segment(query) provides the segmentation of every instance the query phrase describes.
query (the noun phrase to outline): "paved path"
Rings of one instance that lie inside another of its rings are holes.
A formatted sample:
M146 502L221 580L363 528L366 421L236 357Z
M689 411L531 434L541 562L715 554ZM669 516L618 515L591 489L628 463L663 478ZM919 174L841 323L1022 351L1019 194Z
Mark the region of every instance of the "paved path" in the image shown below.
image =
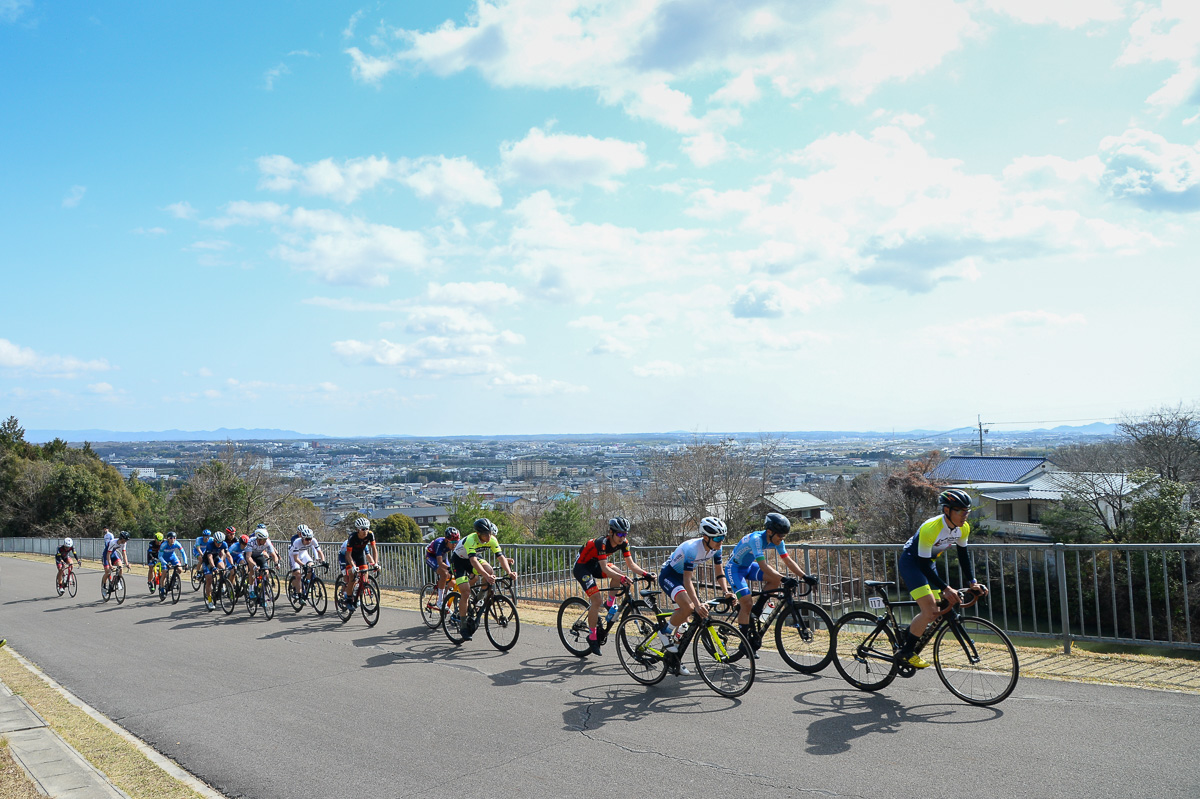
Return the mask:
M1023 679L1012 697L994 709L973 708L952 698L932 673L898 681L879 695L853 691L831 670L815 677L791 673L772 655L764 658L765 673L741 702L719 698L693 676L646 689L628 680L610 649L601 661L578 661L564 653L553 630L526 625L514 651L499 655L481 638L456 651L439 632L426 632L415 613L386 609L377 628L281 610L273 621L205 613L198 596L188 592L176 607L133 593L123 606L98 603L98 574L83 570L77 599L48 595L52 566L6 558L0 594L0 626L19 650L79 696L231 797L428 796L440 791L487 797L593 796L610 791L604 781L619 778L623 789L661 796L793 797L799 794L856 797L989 795L1079 797L1129 792L1166 798L1200 796L1200 765L1195 756L1200 695Z

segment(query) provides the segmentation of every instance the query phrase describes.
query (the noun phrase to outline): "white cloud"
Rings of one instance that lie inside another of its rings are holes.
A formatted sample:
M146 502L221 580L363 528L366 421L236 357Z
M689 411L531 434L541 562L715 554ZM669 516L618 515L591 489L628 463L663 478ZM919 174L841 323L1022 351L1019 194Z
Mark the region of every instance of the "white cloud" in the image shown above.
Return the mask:
M206 367L201 367L197 372L198 375L202 377L213 377L213 371Z
M841 297L841 291L823 278L811 284L797 289L778 281L755 280L736 289L730 306L734 316L744 318L779 317L795 312L807 312L818 305L835 301Z
M1027 24L1052 24L1067 28L1076 28L1091 22L1109 22L1120 19L1125 15L1125 7L1132 4L1119 0L986 0L986 7Z
M1008 312L1001 314L986 314L974 317L969 328L941 325L931 325L915 332L916 340L929 341L943 354L969 356L977 354L982 347L1001 346L1009 350L1028 335L1032 345L1047 341L1047 335L1053 335L1057 346L1066 346L1070 330L1082 330L1087 324L1086 317L1080 313L1063 314L1042 310Z
M108 395L114 393L114 387L110 384L106 382L97 382L99 383L88 384L87 388L89 392L99 395Z
M49 355L42 355L32 349L18 345L6 339L0 338L0 368L12 369L42 375L58 377L75 377L77 372L107 371L112 368L106 360L100 359L85 361L71 356Z
M564 394L585 393L589 391L588 387L557 380L548 380L535 374L516 374L505 371L491 378L489 384L507 394L522 396L543 396L555 394Z
M0 22L5 23L10 23L15 22L24 14L25 10L32 6L32 0L0 0Z
M445 205L475 204L494 208L501 204L500 191L481 169L468 159L431 156L413 160L403 159L394 162L385 157L372 156L337 162L328 158L304 166L283 155L261 156L257 161L261 176L259 188L276 191L298 190L303 194L329 197L343 203L352 203L363 193L387 181L399 182L409 186L417 196Z
M267 91L272 91L276 80L282 76L290 73L290 69L285 62L281 62L264 73L264 86Z
M232 247L232 243L226 240L219 239L217 240L199 240L192 243L188 249L203 251L216 252L224 251Z
M64 197L61 204L63 208L73 208L78 206L86 193L87 187L80 185L75 185L70 188Z
M342 33L343 38L349 39L354 36L355 27L365 13L365 9L359 9L351 15L346 27Z
M165 210L174 217L180 219L191 219L196 217L197 211L188 201L181 201L166 206Z
M633 367L632 371L636 376L645 378L658 377L664 377L671 378L683 376L686 370L680 365L676 363L664 360L655 360L643 365Z
M345 51L353 60L353 73L356 79L368 83L376 83L400 66L400 61L389 57L379 57L366 55L358 47L351 47Z
M139 235L162 235L168 232L165 228L159 227L153 227L149 228L139 227L132 230L133 233Z
M1193 105L1200 102L1200 5L1190 0L1163 0L1159 5L1145 4L1138 7L1138 14L1130 29L1130 41L1118 60L1119 64L1131 65L1148 62L1166 62L1174 64L1175 72L1146 100L1150 105L1165 108L1171 108L1187 104Z
M501 147L501 159L503 168L508 175L516 179L535 184L547 184L577 188L590 183L612 191L621 185L613 178L645 165L644 145L611 138L599 139L594 137L563 134L547 134L537 127L531 129L524 139L514 143L506 142Z
M1200 210L1200 145L1173 144L1157 133L1131 128L1119 136L1107 137L1100 144L1103 172L1100 180L1113 197L1127 200L1146 209L1185 212Z
M746 70L733 78L708 98L710 102L725 104L748 105L757 101L761 96L761 91L756 82L754 72L750 70Z
M422 199L430 199L441 205L456 206L466 204L473 204L491 208L499 207L503 202L497 186L481 169L468 159L463 157L449 158L442 156L420 158L411 164L411 169L400 179Z
M430 283L427 288L427 295L432 302L456 305L489 306L516 303L523 299L519 291L503 283L485 281L474 283L456 283L442 284Z

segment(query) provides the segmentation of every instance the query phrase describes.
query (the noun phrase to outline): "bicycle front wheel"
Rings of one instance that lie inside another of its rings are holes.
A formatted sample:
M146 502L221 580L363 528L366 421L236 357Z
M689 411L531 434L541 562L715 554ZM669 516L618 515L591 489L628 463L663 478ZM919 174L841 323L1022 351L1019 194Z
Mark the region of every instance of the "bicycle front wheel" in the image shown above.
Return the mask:
M119 576L110 580L109 589L110 594L115 597L117 603L122 604L126 597L126 591L125 582L122 576Z
M873 691L884 688L894 680L898 672L898 665L892 658L896 650L896 643L892 631L886 624L870 613L860 611L846 614L839 619L834 629L835 667L847 682L860 690Z
M457 646L462 644L466 640L460 630L459 603L460 594L456 591L447 594L444 600L444 609L441 619L441 626L448 639Z
M172 574L168 588L168 592L171 596L172 604L177 604L181 595L181 577L177 574Z
M361 614L369 627L375 626L379 620L381 607L379 590L374 580L369 580L364 587L360 601Z
M810 674L819 672L829 665L834 655L832 620L822 608L810 602L798 601L793 608L782 613L775 628L775 639L778 651L786 663L797 671Z
M77 579L75 574L73 571L69 573L67 580L67 590L70 596L71 597L75 597L77 592Z
M276 592L271 587L269 582L264 581L262 588L262 595L258 598L262 605L265 619L269 620L273 618L275 612L276 602Z
M435 629L440 623L441 611L437 604L437 592L436 583L428 583L422 587L419 599L419 610L423 622L429 629Z
M346 587L344 576L340 575L336 581L334 589L335 611L340 620L344 623L348 621L353 612L353 608L349 598L346 593Z
M656 630L655 623L646 617L638 615L632 615L625 618L618 627L616 635L616 646L618 657L624 670L636 681L645 685L654 685L662 680L666 673L666 665L662 657L662 652L655 646Z
M983 706L996 704L1008 697L1015 688L1019 677L1019 663L1014 647L1004 632L987 620L974 617L964 617L945 625L934 640L933 660L939 677L952 694L968 703Z
M259 604L259 599L257 593L252 597L249 590L245 594L244 601L248 612L251 617L255 616L258 610Z
M557 624L558 634L567 651L578 657L585 657L591 651L588 639L590 632L588 612L591 603L579 597L572 596L566 599L560 606L557 616Z
M719 621L710 621L696 632L692 645L693 659L700 675L708 686L722 696L733 698L745 694L753 683L756 671L756 660L746 654L752 652L750 640L732 625Z
M111 589L110 579L102 576L100 587L101 591L101 600L105 603L110 599Z
M318 616L323 616L327 609L327 594L325 585L321 579L314 577L310 590L309 597L309 601Z
M514 602L506 595L495 595L484 609L484 625L487 636L492 645L500 651L508 651L516 644L520 633L520 623L517 608Z

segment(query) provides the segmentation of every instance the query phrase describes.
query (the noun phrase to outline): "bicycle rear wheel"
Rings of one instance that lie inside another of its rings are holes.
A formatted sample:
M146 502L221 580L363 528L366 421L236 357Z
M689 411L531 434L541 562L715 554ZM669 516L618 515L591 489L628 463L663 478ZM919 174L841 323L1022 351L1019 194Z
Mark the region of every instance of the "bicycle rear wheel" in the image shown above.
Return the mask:
M435 629L440 623L441 610L437 605L437 592L436 583L427 583L422 588L419 598L419 610L423 622L429 629Z
M656 633L656 624L651 620L641 615L632 615L625 618L618 627L615 640L618 657L624 670L636 681L645 685L655 685L665 677L666 667L662 654L654 644Z
M890 659L896 651L896 643L891 629L872 614L860 611L846 614L839 619L834 629L835 667L847 682L860 690L871 691L882 689L894 680L898 672L898 664Z
M346 587L345 580L343 575L339 575L335 583L334 592L335 611L342 623L347 622L353 612L349 597L346 594Z
M123 576L118 576L110 580L110 595L114 596L118 604L122 604L126 597L126 588Z
M269 620L273 618L275 612L276 602L276 593L271 587L269 581L264 581L262 588L262 594L259 598L264 614L265 619Z
M75 574L72 570L68 575L67 580L67 590L70 596L71 597L75 597L77 593L77 579Z
M933 660L939 677L952 694L968 703L983 706L996 704L1008 697L1015 688L1019 677L1019 662L1013 645L1004 632L987 620L974 617L962 617L956 622L947 623L934 640Z
M459 593L455 591L447 594L444 601L444 611L441 618L441 626L448 639L457 646L462 644L466 640L459 629L461 621L458 612Z
M775 639L778 651L786 663L792 668L803 673L816 673L828 666L834 655L833 624L829 616L821 607L807 601L796 601L793 609L781 614L775 628Z
M693 659L701 677L714 691L723 696L733 698L745 694L753 683L756 671L756 658L743 656L751 650L751 643L735 626L720 621L710 621L696 631L692 645Z
M203 583L203 575L201 567L197 565L191 568L190 581L193 592L198 591Z
M572 654L578 657L585 657L591 650L587 639L590 634L588 615L590 603L582 598L573 596L566 599L560 606L557 616L557 628L560 639L567 650Z
M318 616L323 616L327 609L327 593L325 585L321 579L314 577L309 594L309 601Z
M483 614L485 631L489 640L495 648L501 651L508 651L516 644L520 633L520 621L516 605L506 594L494 595L489 603L485 606Z
M298 613L303 610L305 603L302 593L296 593L291 579L289 578L286 585L286 597L293 610Z
M373 627L379 622L381 606L379 590L374 580L368 580L364 587L360 601L360 608L363 617L369 627Z

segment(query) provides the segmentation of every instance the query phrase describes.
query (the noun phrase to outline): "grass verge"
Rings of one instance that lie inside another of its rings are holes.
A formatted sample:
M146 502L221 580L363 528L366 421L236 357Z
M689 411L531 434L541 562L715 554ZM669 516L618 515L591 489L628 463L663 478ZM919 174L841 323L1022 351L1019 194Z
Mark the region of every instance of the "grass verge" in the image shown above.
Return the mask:
M0 737L0 799L44 799L44 795L39 792L35 784L28 776L20 765L13 759L6 739Z

